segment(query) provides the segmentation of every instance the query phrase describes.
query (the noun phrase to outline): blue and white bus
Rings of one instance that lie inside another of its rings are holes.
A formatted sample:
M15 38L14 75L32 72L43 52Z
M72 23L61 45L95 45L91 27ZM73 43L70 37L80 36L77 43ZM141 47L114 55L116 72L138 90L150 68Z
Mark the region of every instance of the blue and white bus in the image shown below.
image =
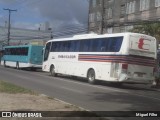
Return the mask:
M43 53L43 46L35 45L21 45L17 46L7 46L3 48L4 50L4 54L1 61L1 65L12 67L14 67L18 69L21 68L34 68L32 69L40 68L42 67Z
M50 72L52 76L56 76L58 74L64 74L81 77L87 78L90 83L94 83L96 79L97 80L101 80L113 82L152 82L154 79L154 74L153 74L155 66L155 62L157 55L157 42L155 38L147 35L135 33L119 33L115 34L108 34L100 35L92 34L78 35L71 38L56 39L48 41L46 44L44 51L43 71Z

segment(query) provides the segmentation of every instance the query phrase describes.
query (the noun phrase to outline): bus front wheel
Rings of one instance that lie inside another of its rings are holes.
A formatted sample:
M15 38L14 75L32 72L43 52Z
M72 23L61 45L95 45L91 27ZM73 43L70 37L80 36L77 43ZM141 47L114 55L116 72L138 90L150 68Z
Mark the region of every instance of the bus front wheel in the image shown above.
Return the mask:
M50 69L51 76L56 77L58 75L55 73L55 69L53 65L52 65Z
M89 83L91 84L95 84L96 80L95 79L95 71L92 69L91 68L88 72L87 77Z
M4 59L4 67L6 67L6 61Z

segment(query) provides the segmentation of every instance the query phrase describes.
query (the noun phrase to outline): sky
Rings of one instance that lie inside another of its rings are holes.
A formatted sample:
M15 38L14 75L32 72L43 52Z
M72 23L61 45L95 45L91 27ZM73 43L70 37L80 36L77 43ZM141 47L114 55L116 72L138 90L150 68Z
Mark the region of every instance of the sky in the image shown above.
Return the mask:
M78 28L83 30L87 27L88 21L88 8L89 0L0 0L0 26L4 26L5 25L5 21L8 21L8 11L3 10L3 8L17 9L17 12L12 12L11 15L11 26L17 28L23 28L36 30L39 28L40 24L48 21L52 27L53 31L65 31L65 30Z

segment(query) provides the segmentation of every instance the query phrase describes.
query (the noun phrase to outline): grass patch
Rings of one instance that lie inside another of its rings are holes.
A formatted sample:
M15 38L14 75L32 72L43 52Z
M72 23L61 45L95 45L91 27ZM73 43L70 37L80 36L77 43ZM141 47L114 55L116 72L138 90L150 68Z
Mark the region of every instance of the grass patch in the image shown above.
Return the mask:
M15 94L19 93L28 94L36 95L36 93L31 90L27 89L24 88L10 83L2 81L0 81L0 92L7 93Z
M54 98L49 96L47 96L48 99L53 100L54 100Z

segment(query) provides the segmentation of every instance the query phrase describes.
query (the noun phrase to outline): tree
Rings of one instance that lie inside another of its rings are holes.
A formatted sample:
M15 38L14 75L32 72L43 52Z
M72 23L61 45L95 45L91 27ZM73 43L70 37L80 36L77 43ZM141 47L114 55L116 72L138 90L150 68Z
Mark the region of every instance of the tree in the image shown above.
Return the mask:
M155 37L159 42L160 40L160 23L142 23L139 25L134 26L134 28L130 30L132 32L141 33L149 35Z

